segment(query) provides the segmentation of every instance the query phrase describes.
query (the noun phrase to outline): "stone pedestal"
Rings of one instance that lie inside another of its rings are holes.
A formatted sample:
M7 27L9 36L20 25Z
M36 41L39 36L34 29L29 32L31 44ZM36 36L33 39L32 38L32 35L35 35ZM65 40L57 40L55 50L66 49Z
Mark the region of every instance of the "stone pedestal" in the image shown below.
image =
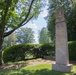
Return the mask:
M61 8L57 10L56 17L56 36L55 34L56 38L55 53L55 56L56 64L54 64L52 65L52 69L57 71L64 72L71 72L72 67L71 66L69 63L69 59L68 48L67 36L67 32L66 21L64 14L64 10Z
M63 72L71 72L72 70L72 65L70 64L66 65L58 64L52 64L52 70Z

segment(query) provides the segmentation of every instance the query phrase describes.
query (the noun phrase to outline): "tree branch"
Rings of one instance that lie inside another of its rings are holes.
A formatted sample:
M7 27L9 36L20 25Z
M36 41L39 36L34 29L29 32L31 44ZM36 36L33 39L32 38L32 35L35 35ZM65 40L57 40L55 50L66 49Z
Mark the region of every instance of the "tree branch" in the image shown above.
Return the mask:
M29 22L33 17L33 14L26 22L21 25L23 26Z
M34 0L32 0L27 13L25 19L16 27L14 29L8 32L4 33L4 37L8 36L9 35L17 29L24 25L32 18L33 16L30 17L30 18L28 19L30 12L31 12L32 6L34 2ZM26 23L24 23L26 21ZM28 19L28 20L27 19ZM26 20L27 20L27 21ZM23 24L24 23L24 24Z
M29 22L33 17L32 15L27 21L20 26L19 26L8 32L4 33L4 37L6 37L12 33L17 29L21 27L22 26L23 26Z
M6 25L5 24L6 16L7 16L8 10L11 5L12 0L5 0L6 2L6 6L4 14L2 17L2 24Z

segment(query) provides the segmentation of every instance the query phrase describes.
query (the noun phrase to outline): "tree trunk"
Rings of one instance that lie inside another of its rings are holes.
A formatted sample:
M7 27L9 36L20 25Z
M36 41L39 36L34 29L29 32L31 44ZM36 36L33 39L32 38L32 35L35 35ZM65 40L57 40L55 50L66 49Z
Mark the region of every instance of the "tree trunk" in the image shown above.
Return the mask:
M0 65L2 65L2 47L3 39L0 35Z
M4 29L1 25L0 28L0 67L2 64L2 50L3 38Z

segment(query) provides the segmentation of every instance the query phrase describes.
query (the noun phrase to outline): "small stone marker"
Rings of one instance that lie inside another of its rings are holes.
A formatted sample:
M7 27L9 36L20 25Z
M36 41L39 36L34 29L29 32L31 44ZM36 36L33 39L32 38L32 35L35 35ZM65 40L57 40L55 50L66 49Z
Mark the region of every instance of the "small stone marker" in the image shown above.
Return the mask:
M63 72L71 72L72 66L73 65L69 64L69 60L68 47L67 34L66 20L64 14L64 9L63 8L59 8L56 13L56 36L55 34L56 38L56 48L55 46L56 50L55 52L57 53L55 53L56 63L52 65L52 70Z

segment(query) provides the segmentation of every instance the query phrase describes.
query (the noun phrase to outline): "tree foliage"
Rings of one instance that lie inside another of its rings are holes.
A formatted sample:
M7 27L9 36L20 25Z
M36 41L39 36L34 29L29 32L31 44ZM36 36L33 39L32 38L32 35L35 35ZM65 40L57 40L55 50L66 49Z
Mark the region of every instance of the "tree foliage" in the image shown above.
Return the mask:
M39 43L42 44L49 43L49 35L47 34L49 34L48 30L44 27L43 27L40 32L39 35Z
M18 41L17 39L17 42L22 44L25 43L33 43L34 41L34 33L31 28L20 28L16 33Z
M5 24L6 24L4 29L5 29L4 37L6 37L7 36L20 27L24 25L33 18L36 18L40 11L40 9L41 5L40 0L36 1L37 0L10 0L12 1L8 0L5 0L6 2L7 3L3 2L4 4L3 8L1 9L2 11L0 13L1 13L1 17L3 17L2 14L6 14L4 22L5 21L6 21ZM6 9L7 13L5 13L5 11L6 7L5 9L6 5L8 9L7 11Z
M75 1L70 12L68 12L69 14L67 17L67 22L68 34L68 39L71 41L76 41L76 3Z
M15 32L10 35L4 38L3 45L3 49L2 47L3 51L6 47L11 46L16 44L17 38Z
M5 37L9 35L17 29L21 27L22 26L23 26L27 23L32 19L37 17L41 10L42 9L40 9L42 5L41 6L42 2L41 0L0 0L0 65L2 65L2 46L4 38Z
M49 13L48 22L48 26L47 26L49 31L50 31L51 34L50 35L53 41L55 40L55 13L57 8L59 7L63 7L65 10L65 17L67 22L68 36L68 40L76 40L76 35L75 37L76 29L75 31L76 26L75 19L76 21L75 15L76 17L76 8L75 10L76 6L76 1L75 0L71 1L73 0L49 0Z

